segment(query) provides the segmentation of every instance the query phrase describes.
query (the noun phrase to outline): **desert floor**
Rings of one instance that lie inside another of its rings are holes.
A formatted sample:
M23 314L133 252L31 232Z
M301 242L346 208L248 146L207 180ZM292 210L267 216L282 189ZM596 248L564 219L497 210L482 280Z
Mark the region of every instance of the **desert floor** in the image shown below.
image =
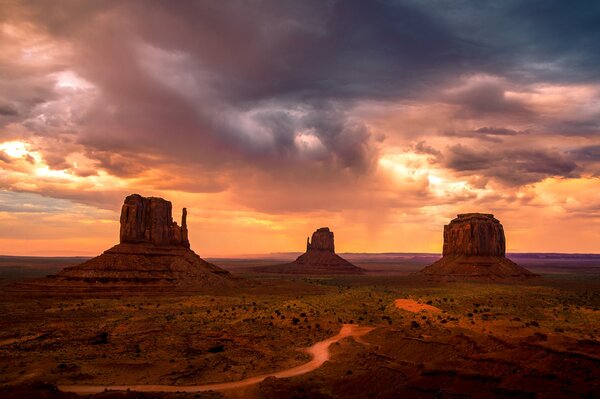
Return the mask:
M25 276L18 274L19 258L4 259L6 266L0 289L0 398L76 398L77 394L61 392L56 386L125 385L196 386L237 381L299 367L313 359L305 349L337 335L345 324L373 328L360 337L345 337L329 346L330 359L310 372L287 378L271 377L256 383L223 390L192 393L162 393L110 392L93 394L94 398L197 398L214 397L325 398L546 397L551 398L600 397L600 260L530 260L521 264L542 275L539 279L515 283L453 282L440 283L424 281L410 274L429 258L363 258L353 260L370 271L368 275L325 277L268 275L251 272L253 266L277 263L278 259L212 260L241 279L240 288L226 292L198 292L169 287L158 289L121 287L89 290L45 287L30 279L68 264L65 259L30 262Z

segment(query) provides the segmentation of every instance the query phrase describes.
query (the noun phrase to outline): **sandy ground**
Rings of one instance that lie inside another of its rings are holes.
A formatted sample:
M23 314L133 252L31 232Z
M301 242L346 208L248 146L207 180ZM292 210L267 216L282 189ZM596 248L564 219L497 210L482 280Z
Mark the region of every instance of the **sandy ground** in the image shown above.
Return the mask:
M57 386L87 386L135 388L139 386L199 387L216 389L230 383L233 389L215 392L103 392L85 396L94 399L133 399L143 395L145 399L238 398L380 398L434 398L438 397L485 398L557 398L600 397L600 276L571 264L569 273L544 275L539 281L520 283L434 283L397 275L370 275L358 277L265 276L248 272L237 276L252 283L242 289L213 293L147 290L134 292L122 288L101 291L51 292L30 286L0 286L0 398L29 398L76 399L78 394L58 391ZM364 327L374 329L367 334L344 339L341 335ZM427 305L439 309L422 311Z
M439 308L427 304L423 304L411 299L396 299L394 302L395 306L399 309L405 310L411 312L416 313L424 311L437 312L442 312Z
M252 377L237 381L222 383L198 385L187 386L177 385L103 385L66 385L57 387L62 391L83 394L100 393L106 391L125 391L130 390L140 392L192 392L215 391L223 391L241 388L257 384L270 377L277 378L288 378L302 375L313 371L320 367L331 358L329 348L332 344L349 337L360 337L372 331L373 327L360 327L356 325L344 324L338 334L323 341L318 342L304 350L313 357L309 362L295 367L267 374Z

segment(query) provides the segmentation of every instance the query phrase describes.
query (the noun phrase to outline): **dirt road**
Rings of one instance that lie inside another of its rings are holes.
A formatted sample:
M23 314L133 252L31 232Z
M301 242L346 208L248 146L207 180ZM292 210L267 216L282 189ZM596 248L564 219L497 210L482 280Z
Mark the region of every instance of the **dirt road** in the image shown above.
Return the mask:
M338 334L323 341L318 342L305 350L312 356L312 359L307 363L291 368L268 374L252 377L238 381L200 385L183 386L175 385L65 385L57 387L61 390L67 392L74 392L80 394L91 394L103 392L107 390L112 391L123 391L128 390L142 392L197 392L213 390L220 391L240 388L259 383L270 377L283 378L287 378L308 373L318 368L330 359L329 345L348 337L359 337L364 335L374 329L371 327L362 327L352 324L344 324Z

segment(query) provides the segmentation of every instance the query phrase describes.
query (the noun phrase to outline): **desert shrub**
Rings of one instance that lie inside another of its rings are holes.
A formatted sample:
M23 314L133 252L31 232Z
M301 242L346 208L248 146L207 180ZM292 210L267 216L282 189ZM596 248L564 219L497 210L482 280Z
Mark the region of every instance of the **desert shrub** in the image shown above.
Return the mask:
M108 344L109 340L109 336L108 332L104 331L102 331L96 336L94 340L94 344Z
M217 345L213 346L208 349L208 352L212 353L216 353L223 352L225 349L224 345L220 344L222 345Z

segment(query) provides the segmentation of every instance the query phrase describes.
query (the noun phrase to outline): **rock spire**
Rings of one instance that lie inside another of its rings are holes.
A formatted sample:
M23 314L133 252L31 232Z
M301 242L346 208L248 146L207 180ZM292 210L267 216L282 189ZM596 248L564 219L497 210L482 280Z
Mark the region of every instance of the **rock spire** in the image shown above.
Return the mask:
M306 251L303 255L299 256L295 261L287 264L256 268L257 271L272 273L291 274L318 274L322 275L347 274L364 274L365 270L354 265L336 254L335 255L334 234L328 227L323 227L318 229L313 233L311 239L307 238Z

